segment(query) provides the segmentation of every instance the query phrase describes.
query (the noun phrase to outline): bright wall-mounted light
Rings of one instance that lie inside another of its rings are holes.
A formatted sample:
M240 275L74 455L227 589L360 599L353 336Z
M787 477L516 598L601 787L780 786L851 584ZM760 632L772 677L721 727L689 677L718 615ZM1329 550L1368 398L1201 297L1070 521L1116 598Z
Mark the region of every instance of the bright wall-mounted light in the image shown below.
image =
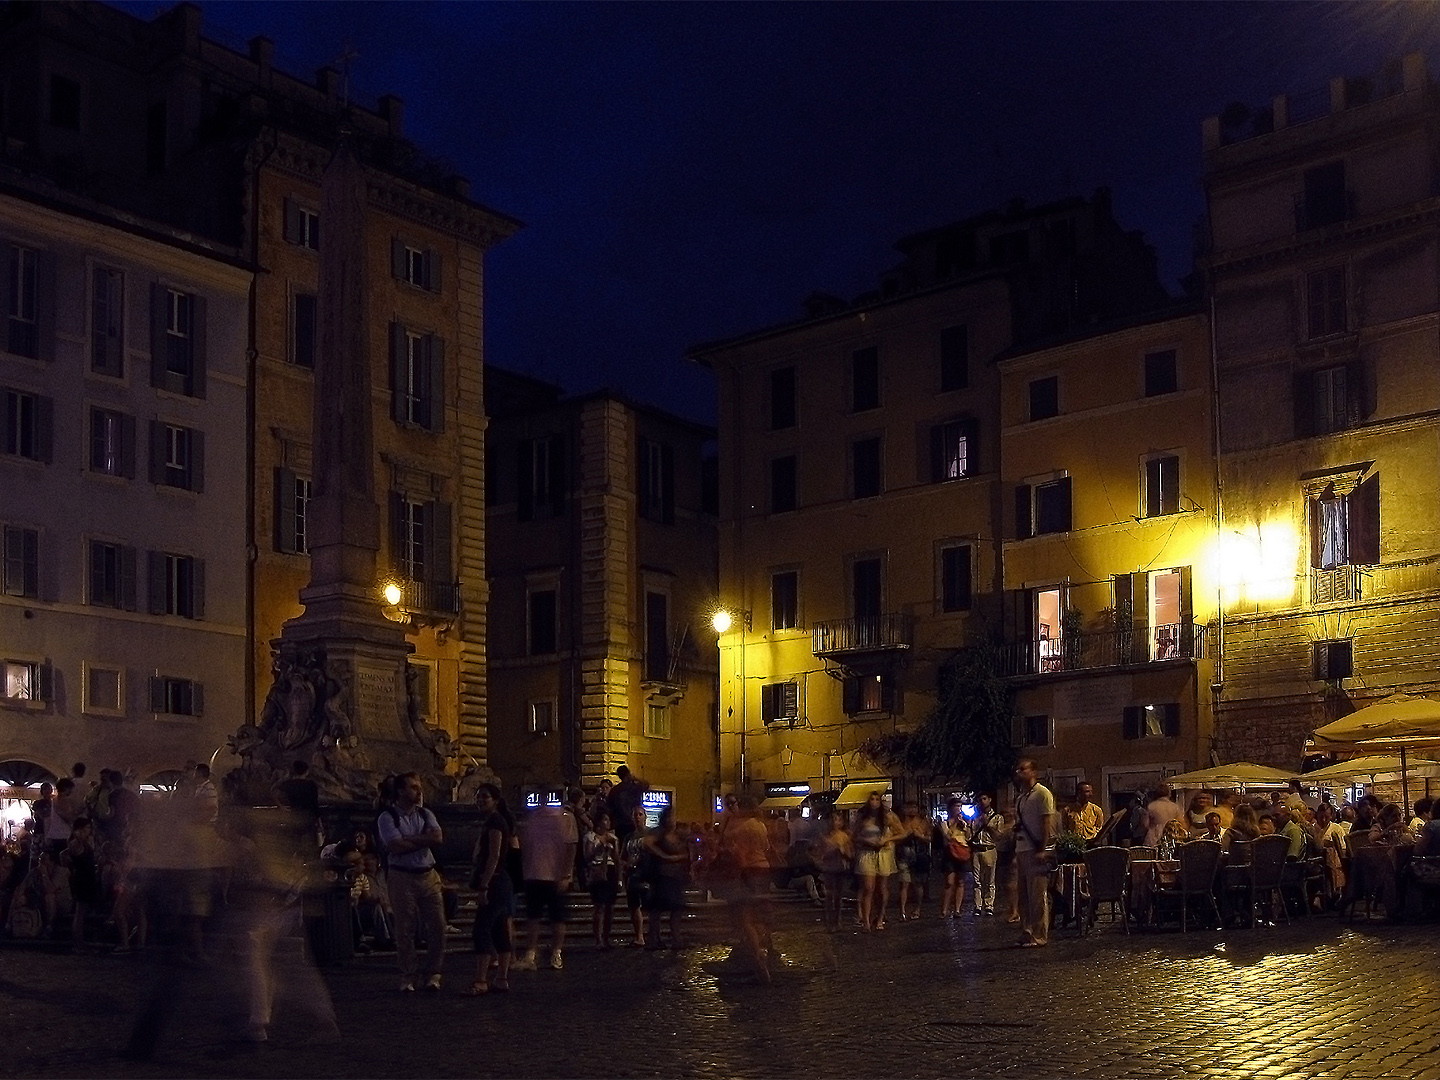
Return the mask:
M386 583L382 589L382 595L387 605L394 607L399 605L403 597L403 591L398 583L392 581Z
M720 608L713 613L711 619L712 628L719 634L724 634L730 631L738 620L741 624L744 630L748 631L751 627L751 616L749 611L736 611Z
M1245 532L1231 530L1221 534L1216 540L1213 555L1215 572L1227 603L1246 601L1254 603L1287 601L1294 597L1297 581L1297 570L1302 552L1300 537L1291 520L1273 519L1254 526Z

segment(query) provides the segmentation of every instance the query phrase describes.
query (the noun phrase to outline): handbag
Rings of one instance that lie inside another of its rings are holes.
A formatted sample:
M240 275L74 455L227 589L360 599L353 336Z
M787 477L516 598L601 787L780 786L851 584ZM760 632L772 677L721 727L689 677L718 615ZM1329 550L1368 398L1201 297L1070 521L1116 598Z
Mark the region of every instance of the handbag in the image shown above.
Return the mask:
M956 838L948 838L946 847L947 853L952 860L959 862L968 862L971 857L970 848L964 841Z

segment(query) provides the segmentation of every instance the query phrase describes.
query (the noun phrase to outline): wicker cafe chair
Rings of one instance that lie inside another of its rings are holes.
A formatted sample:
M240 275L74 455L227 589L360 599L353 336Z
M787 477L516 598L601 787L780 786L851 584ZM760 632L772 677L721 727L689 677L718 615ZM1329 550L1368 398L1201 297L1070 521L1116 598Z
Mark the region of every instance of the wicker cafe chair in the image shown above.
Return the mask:
M1235 873L1229 878L1228 889L1233 893L1243 895L1254 926L1254 910L1261 898L1273 909L1275 897L1279 899L1279 909L1287 924L1290 920L1281 890L1289 844L1288 838L1278 834L1259 837L1249 843L1250 859L1249 864L1233 867Z
M1159 886L1156 892L1157 905L1171 898L1178 900L1182 932L1188 932L1188 901L1193 897L1202 897L1210 906L1217 925L1220 921L1220 912L1215 902L1214 884L1222 850L1219 842L1201 839L1184 843L1177 848L1177 856L1180 866L1176 884L1172 886Z
M1137 846L1133 846L1127 849L1129 856L1132 861L1138 861L1155 860L1157 856L1157 848L1153 847Z
M1128 896L1130 854L1127 849L1115 846L1103 846L1085 850L1084 857L1089 887L1088 918L1082 928L1094 928L1099 905L1109 904L1112 921L1117 917L1127 935L1129 922L1127 904Z

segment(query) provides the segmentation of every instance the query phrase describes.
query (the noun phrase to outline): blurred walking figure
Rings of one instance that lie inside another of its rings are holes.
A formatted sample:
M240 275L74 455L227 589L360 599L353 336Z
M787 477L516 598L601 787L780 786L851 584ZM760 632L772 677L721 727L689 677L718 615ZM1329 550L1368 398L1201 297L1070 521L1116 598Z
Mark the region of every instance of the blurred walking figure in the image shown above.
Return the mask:
M309 1036L339 1037L338 1023L327 986L304 951L303 893L311 884L315 837L314 820L305 807L289 806L282 790L278 808L234 808L233 869L228 906L221 925L230 927L236 940L247 987L247 1015L240 1037L251 1042L268 1042L277 997L283 994L291 1007L309 1018Z
M918 803L908 801L903 808L902 826L903 834L895 847L899 885L899 908L902 921L920 918L922 901L927 898L932 859L931 854L933 822L921 816ZM914 896L913 910L909 901Z
M832 810L829 819L829 831L813 841L814 857L822 875L824 888L824 921L827 932L839 932L844 892L851 876L854 859L854 846L846 826L845 811Z
M739 947L751 964L756 977L766 983L771 982L771 969L775 960L770 923L770 904L771 868L769 860L769 838L753 796L742 796L738 800L722 837L717 862L717 877L731 879L724 887L729 901L733 924L739 940Z

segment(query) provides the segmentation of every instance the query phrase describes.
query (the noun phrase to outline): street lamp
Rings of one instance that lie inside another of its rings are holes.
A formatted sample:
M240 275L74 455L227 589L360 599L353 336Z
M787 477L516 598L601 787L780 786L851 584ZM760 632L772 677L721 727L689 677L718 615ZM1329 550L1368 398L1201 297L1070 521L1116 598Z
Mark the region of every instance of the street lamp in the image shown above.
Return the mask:
M746 699L744 675L745 655L745 633L751 629L751 612L747 609L732 611L723 607L716 609L711 618L711 625L718 635L723 636L739 623L740 636L739 647L739 670L738 683L741 708L738 732L739 736L739 786L743 788L747 784L746 767ZM722 644L717 637L717 648Z
M400 586L394 581L389 581L383 587L382 594L386 604L392 607L397 607L400 603L403 597L403 592Z

